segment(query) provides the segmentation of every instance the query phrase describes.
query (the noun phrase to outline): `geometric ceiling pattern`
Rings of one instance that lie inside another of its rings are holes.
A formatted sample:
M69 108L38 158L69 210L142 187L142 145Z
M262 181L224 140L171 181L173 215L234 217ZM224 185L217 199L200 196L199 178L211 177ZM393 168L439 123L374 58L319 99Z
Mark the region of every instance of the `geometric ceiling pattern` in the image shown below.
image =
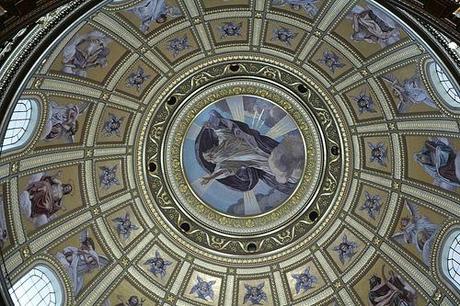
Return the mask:
M460 224L460 117L455 100L439 87L435 66L445 67L413 30L373 1L209 0L136 0L128 1L106 1L86 13L55 39L18 88L17 100L32 102L38 115L29 125L33 133L26 145L3 152L0 160L1 238L5 267L14 281L38 264L45 264L56 272L63 284L65 305L280 305L460 305L460 294L443 276L441 257L444 237Z

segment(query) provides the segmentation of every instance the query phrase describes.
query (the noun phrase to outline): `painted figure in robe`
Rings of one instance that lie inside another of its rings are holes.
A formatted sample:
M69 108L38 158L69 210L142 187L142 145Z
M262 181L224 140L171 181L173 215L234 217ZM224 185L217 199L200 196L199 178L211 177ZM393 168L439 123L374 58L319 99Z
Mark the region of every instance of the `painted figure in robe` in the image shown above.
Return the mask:
M231 189L242 191L247 191L253 189L260 179L269 186L287 194L291 193L299 179L296 169L300 169L304 161L299 159L297 167L289 169L285 172L278 172L271 157L273 152L279 144L276 140L260 134L257 130L250 128L245 122L224 118L219 112L212 110L209 119L202 129L196 140L195 147L199 162L209 174L202 177L202 184L208 184L213 180L217 180Z
M72 291L75 296L79 294L84 285L84 277L85 275L105 266L108 264L107 258L97 253L96 250L94 240L89 235L87 229L80 233L80 247L69 246L64 248L62 252L58 252L55 256L64 267L70 278L72 286Z
M62 138L67 143L75 143L75 136L79 128L79 124L78 120L81 114L85 112L89 104L84 102L77 104L59 105L54 102L50 102L49 107L49 115L42 134L42 140L51 141Z
M460 152L455 151L453 147L446 138L431 138L427 140L422 148L414 157L416 161L423 169L423 170L433 178L433 184L447 190L453 191L460 187Z
M59 178L60 174L59 172L54 175L49 175L45 173L39 173L32 176L26 188L19 196L19 201L22 214L31 220L35 227L38 227L48 223L56 217L56 213L64 208L63 200L65 196L72 192L72 184L63 184Z

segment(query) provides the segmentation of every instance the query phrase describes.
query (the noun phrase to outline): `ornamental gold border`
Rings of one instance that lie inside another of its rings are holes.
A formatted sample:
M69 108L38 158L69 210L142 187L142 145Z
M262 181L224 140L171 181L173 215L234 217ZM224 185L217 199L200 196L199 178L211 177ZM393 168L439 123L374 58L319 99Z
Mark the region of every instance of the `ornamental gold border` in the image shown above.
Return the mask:
M195 219L200 220L209 226L221 232L225 231L242 234L249 231L254 235L258 232L266 231L287 221L300 211L310 204L316 186L321 179L322 153L322 143L318 136L319 132L306 110L283 97L273 89L259 80L227 80L224 84L217 84L203 93L204 99L199 94L191 98L190 104L186 105L172 121L174 125L167 132L166 142L163 146L164 153L163 160L166 165L166 177L173 175L170 179L172 190L179 198L178 206L183 205L191 209ZM302 178L293 194L285 201L273 210L260 215L244 217L233 217L217 211L211 208L199 199L190 186L184 172L182 156L183 143L191 123L203 109L221 99L236 95L245 95L265 98L281 108L294 119L302 136L304 143L307 147L306 154L306 162ZM313 128L318 135L313 135ZM199 100L195 104L193 100Z
M207 248L207 254L216 253L221 260L223 254L234 255L250 253L246 248L250 241L256 244L256 254L278 253L290 246L292 251L297 250L319 233L343 204L342 200L346 186L348 186L349 152L347 129L343 128L343 119L324 89L315 84L311 78L285 64L267 58L247 56L210 58L188 69L159 93L147 109L140 136L136 142L138 146L137 163L141 176L138 180L142 196L159 226L163 228L184 246L201 254L200 247ZM191 220L181 211L170 193L162 175L162 144L173 114L180 105L202 85L228 78L242 77L255 77L276 84L301 101L301 104L307 104L312 113L312 117L318 121L325 140L323 145L326 162L324 164L323 179L318 189L320 193L316 198L314 204L309 207L293 221L265 234L265 236L245 236L231 237L227 234L217 233ZM184 220L191 223L191 231L179 235L179 226ZM307 217L313 209L319 212L322 222L313 222ZM342 154L334 157L329 150L334 145L341 147ZM241 69L240 74L230 71L231 64L239 61ZM153 172L146 171L145 164L155 162L159 168ZM175 96L178 102L173 105L168 105L165 100L170 96ZM307 92L299 94L296 88L302 84L309 88ZM188 236L186 240L182 239L182 235Z

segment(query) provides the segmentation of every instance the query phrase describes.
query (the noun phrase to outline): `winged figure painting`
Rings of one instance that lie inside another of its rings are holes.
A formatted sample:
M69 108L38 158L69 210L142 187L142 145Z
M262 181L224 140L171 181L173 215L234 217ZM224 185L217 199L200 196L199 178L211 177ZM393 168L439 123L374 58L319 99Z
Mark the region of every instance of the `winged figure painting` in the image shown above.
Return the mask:
M97 269L107 266L109 261L106 257L97 253L94 240L90 236L88 230L83 230L80 234L80 244L78 247L72 246L65 247L62 252L58 252L55 256L64 267L71 281L73 294L76 296L80 293L84 285L84 276L92 272Z
M61 138L67 143L75 143L75 136L80 127L79 116L87 110L89 103L83 102L77 104L59 105L54 102L49 102L49 115L42 134L42 139L46 141L53 141Z
M383 80L389 83L394 94L398 99L398 105L397 107L399 112L404 113L408 111L409 107L419 104L424 104L428 106L433 108L437 108L436 104L429 96L427 92L423 87L419 78L417 75L412 76L412 77L401 82L393 75L391 74L383 77Z
M406 200L405 204L410 216L401 218L400 231L394 234L393 238L401 244L413 244L421 254L423 262L428 266L430 262L430 256L433 242L439 226L433 223L425 216L420 213L416 205L410 201Z

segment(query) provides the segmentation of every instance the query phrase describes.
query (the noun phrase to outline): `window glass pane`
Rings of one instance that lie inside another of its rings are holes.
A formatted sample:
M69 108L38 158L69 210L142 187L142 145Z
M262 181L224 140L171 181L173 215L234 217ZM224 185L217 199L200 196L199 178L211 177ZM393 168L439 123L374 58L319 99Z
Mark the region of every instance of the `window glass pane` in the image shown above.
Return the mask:
M14 284L12 288L9 291L10 294L15 306L37 305L48 306L62 305L62 290L59 285L55 275L48 268L41 266L37 266L30 271ZM59 304L55 301L60 300Z
M460 105L460 95L457 91L452 83L449 79L445 72L443 70L438 64L433 64L435 65L435 69L438 79L446 93L449 98L450 96L451 102L447 99L445 100L449 103L448 104L455 107L459 107ZM443 96L441 92L441 96Z
M36 101L28 99L20 99L17 103L14 109L9 122L7 128L0 151L5 151L13 149L19 147L23 145L29 140L33 133L32 132L37 121L38 117L38 109Z
M450 277L451 280L457 287L460 291L460 235L460 231L453 232L454 237L449 237L448 240L451 241L450 245L446 245L445 248L449 248L448 252L446 252L447 256L447 265L448 273L447 277Z

